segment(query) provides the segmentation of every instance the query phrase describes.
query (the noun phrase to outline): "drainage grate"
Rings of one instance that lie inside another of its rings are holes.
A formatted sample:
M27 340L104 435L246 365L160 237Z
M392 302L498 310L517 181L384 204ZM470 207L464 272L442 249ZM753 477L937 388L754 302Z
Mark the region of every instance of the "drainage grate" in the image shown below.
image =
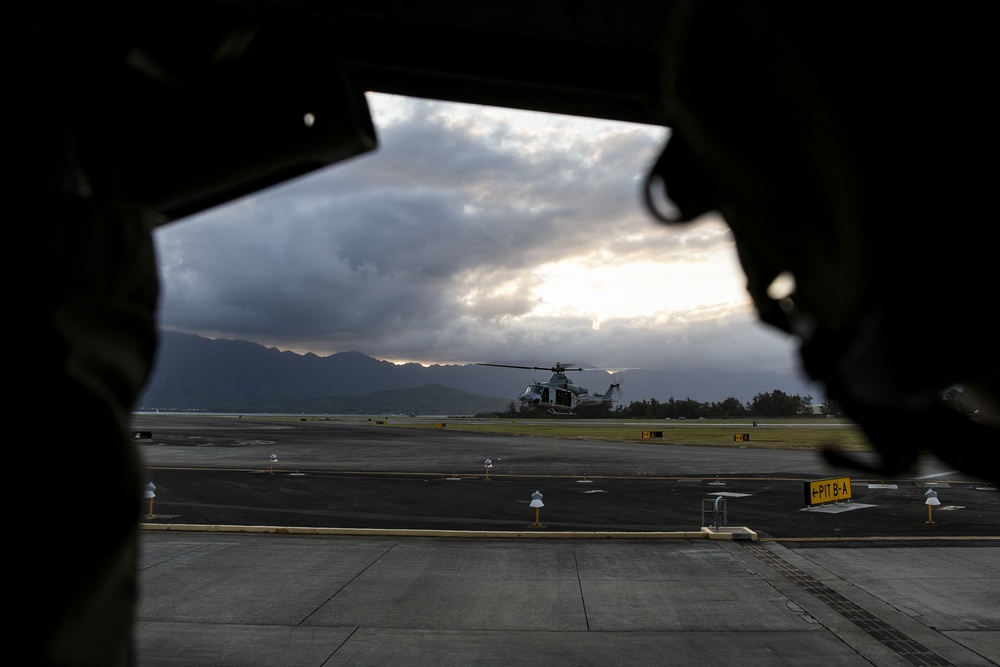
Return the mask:
M805 590L914 665L950 667L950 663L918 642L910 638L901 632L814 578L783 560L758 544L751 543L746 545L758 558L796 583Z

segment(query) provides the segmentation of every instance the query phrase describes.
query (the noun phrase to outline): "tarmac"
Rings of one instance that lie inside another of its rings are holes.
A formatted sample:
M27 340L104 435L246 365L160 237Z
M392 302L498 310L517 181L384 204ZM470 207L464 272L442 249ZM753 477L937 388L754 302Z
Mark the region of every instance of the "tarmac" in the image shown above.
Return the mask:
M141 449L150 472L158 481L141 537L135 634L137 665L293 666L300 665L859 665L1000 665L1000 500L994 488L928 466L920 478L936 480L951 512L924 517L922 482L901 479L899 484L854 481L860 507L824 512L776 509L801 499L801 482L776 482L776 471L754 479L735 476L748 465L738 455L715 476L669 477L670 465L694 472L705 465L699 449L642 449L645 480L621 479L621 462L638 458L633 450L596 445L562 446L555 457L571 454L573 467L592 456L590 483L538 454L552 443L490 440L510 463L487 482L476 468L433 477L442 464L429 452L456 450L478 456L484 441L463 436L425 438L407 430L369 436L337 431L343 454L310 455L326 438L295 429L278 429L266 437L208 419L193 424L139 419L154 435ZM649 498L652 483L664 488L659 502L688 507L653 526L644 509L624 518L621 510ZM698 510L697 500L728 482L731 524ZM349 446L360 443L378 453L380 474L359 474ZM274 448L297 467L277 470L261 461ZM517 506L485 518L477 510L485 493L492 503ZM529 490L544 485L544 505L532 515ZM378 495L397 508L393 526L383 505L365 508ZM421 444L420 454L388 455L404 443ZM807 459L788 454L789 468L808 468ZM210 433L213 447L191 441L194 433ZM318 488L337 494L313 503ZM767 461L769 468L784 466L784 455ZM802 473L842 474L822 467ZM415 461L427 462L415 477Z

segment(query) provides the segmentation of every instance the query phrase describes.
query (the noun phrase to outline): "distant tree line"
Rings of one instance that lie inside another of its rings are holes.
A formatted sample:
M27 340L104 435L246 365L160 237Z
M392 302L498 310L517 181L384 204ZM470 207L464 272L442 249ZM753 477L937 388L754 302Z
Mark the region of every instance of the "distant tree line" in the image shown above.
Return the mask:
M624 418L657 420L674 419L689 419L766 418L816 415L841 417L846 415L836 399L829 398L815 411L812 404L813 397L809 395L787 394L777 389L768 393L759 393L751 400L744 403L733 397L717 402L697 402L689 398L678 400L672 397L665 402L653 398L617 405L583 406L575 409L575 416L585 418ZM962 387L953 387L942 393L944 403L956 411L974 418L979 415L970 394ZM520 406L513 400L507 404L507 415L526 417L553 417L544 411Z
M717 419L729 418L780 417L814 415L811 395L786 394L778 389L768 393L759 393L751 400L744 403L733 397L717 402L698 402L689 398L678 400L672 397L663 402L653 398L616 405L586 406L579 407L574 411L577 417L649 419L653 420L710 418ZM512 416L547 416L547 412L522 407L511 401L508 405L508 414ZM832 402L821 408L820 414L840 414L839 407Z
M615 416L643 419L675 419L765 417L781 417L813 414L811 395L786 394L778 389L768 393L759 393L751 400L744 403L733 397L717 402L697 402L689 398L678 400L672 397L664 402L652 399L631 402L626 405L619 405L608 412Z

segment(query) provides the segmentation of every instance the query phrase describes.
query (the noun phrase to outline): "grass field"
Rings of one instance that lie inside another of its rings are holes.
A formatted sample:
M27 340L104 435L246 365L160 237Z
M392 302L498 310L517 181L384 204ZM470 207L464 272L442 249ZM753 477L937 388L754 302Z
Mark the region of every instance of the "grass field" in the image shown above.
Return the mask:
M829 448L847 452L874 451L860 427L848 419L759 419L756 426L745 420L676 420L656 421L607 419L603 420L496 418L483 419L464 416L418 417L351 415L253 415L254 419L273 421L365 423L382 428L445 429L452 431L498 434L517 436L599 440L603 441L645 443L653 446L666 444L771 449L801 449L816 450ZM185 413L174 413L171 417L184 418Z
M578 420L571 421L506 418L479 420L459 417L443 418L440 422L402 417L387 417L381 423L388 427L427 428L441 428L471 432L543 437L588 439L612 441L730 447L799 449L820 449L830 447L845 451L873 451L862 430L850 420L758 420L756 427L744 422L719 420L659 421Z

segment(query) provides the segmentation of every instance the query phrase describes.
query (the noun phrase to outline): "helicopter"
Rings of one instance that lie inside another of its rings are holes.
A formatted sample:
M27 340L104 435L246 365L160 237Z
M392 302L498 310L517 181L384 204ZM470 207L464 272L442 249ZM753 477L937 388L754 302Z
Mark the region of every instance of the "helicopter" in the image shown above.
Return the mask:
M550 414L573 415L576 408L583 406L611 405L620 400L620 383L612 383L604 394L596 393L588 393L588 390L574 383L566 376L567 372L604 369L573 367L558 362L552 367L525 366L490 363L479 363L475 365L534 370L547 370L553 373L547 382L535 381L526 387L523 393L518 397L524 407L546 408Z

